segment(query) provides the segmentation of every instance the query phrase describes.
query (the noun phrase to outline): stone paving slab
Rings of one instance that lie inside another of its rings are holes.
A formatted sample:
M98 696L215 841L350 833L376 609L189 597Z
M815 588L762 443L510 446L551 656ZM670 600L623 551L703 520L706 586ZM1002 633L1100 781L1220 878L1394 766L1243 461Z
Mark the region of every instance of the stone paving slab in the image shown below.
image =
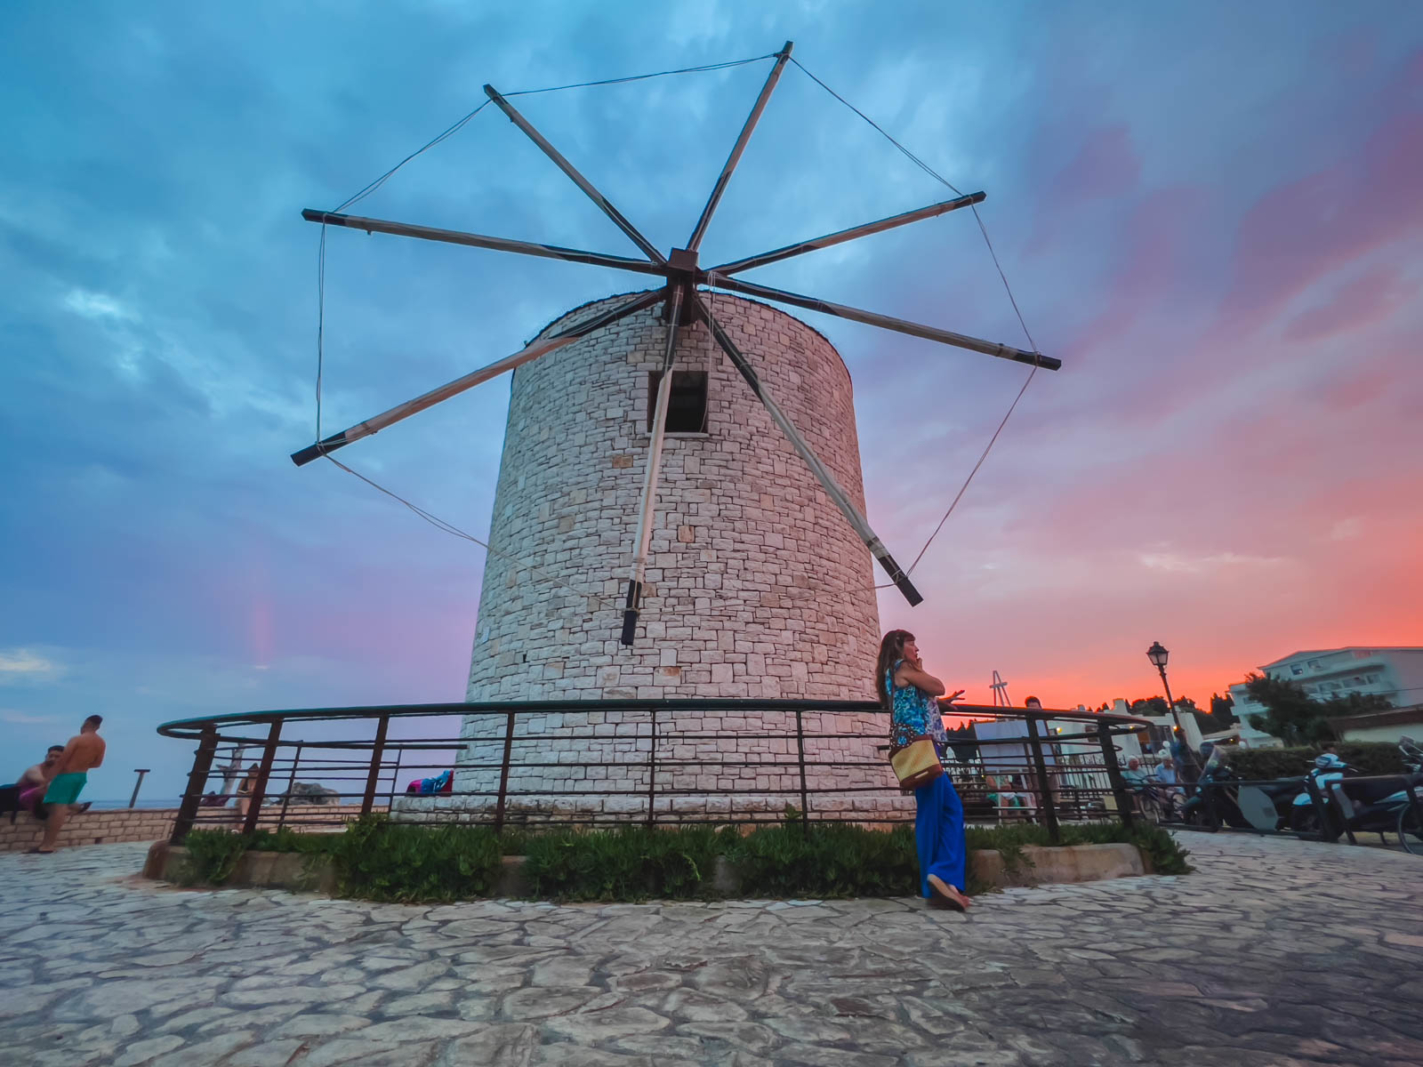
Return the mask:
M1197 874L1013 890L981 898L970 916L928 911L913 900L566 906L500 900L436 907L370 904L259 890L185 891L140 881L144 845L93 846L48 856L0 855L0 1061L41 1067L420 1067L576 1065L580 1067L790 1067L1056 1067L1063 1064L1277 1067L1323 1064L1418 1067L1423 1055L1423 858L1379 850L1227 835L1185 835Z

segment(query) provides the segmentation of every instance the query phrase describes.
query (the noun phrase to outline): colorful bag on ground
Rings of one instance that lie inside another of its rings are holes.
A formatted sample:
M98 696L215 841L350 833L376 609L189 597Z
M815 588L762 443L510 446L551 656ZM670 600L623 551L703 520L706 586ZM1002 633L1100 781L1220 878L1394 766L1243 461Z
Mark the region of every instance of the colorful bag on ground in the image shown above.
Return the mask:
M923 736L900 748L891 748L890 762L902 789L911 790L920 788L941 775L944 770L933 742L929 737Z

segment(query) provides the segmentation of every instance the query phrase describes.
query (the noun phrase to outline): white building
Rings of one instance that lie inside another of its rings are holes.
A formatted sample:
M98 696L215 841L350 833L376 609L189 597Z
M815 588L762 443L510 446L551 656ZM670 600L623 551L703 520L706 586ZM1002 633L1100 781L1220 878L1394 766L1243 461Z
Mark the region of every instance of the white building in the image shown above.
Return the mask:
M1423 703L1423 647L1351 647L1342 649L1300 651L1259 668L1261 673L1270 677L1297 682L1311 698L1322 702L1334 697L1375 694L1384 697L1396 708ZM1229 687L1235 703L1233 712L1247 729L1250 715L1264 715L1266 708L1251 699L1243 682Z

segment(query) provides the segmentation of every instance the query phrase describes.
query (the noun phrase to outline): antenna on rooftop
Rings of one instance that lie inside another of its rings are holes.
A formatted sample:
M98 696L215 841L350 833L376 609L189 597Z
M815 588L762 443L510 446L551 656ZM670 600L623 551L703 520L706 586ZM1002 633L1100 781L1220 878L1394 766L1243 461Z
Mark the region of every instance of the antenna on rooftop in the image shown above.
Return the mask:
M992 675L992 680L990 687L993 691L994 698L993 705L997 707L1012 707L1007 690L1007 683L1002 678L998 670L993 670Z

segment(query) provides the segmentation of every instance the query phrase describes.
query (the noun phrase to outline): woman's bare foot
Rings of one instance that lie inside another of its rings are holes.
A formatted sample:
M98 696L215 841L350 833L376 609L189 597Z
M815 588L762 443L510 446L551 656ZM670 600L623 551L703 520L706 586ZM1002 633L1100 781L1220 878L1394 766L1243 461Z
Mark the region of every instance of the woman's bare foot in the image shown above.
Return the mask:
M926 877L932 889L941 897L962 910L967 911L972 905L971 899L955 887L949 884L936 875L931 874Z

